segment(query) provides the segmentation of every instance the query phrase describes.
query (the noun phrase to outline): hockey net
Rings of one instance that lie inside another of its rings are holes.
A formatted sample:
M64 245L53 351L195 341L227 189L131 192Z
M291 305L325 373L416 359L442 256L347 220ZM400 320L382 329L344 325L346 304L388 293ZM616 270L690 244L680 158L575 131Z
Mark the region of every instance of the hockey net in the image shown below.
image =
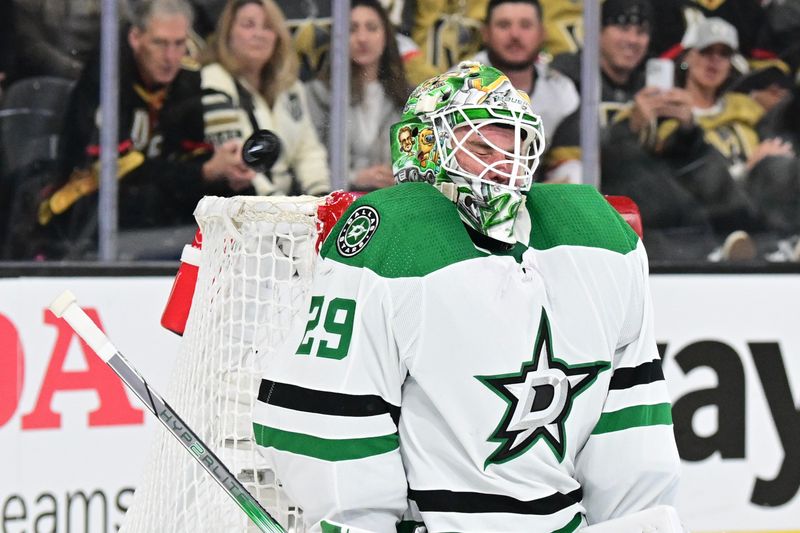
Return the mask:
M303 310L310 287L318 233L327 231L354 198L346 193L322 199L311 197L267 197L203 198L195 212L203 237L201 260L191 309L181 348L164 398L288 532L304 531L302 512L285 497L273 473L263 465L252 438L251 415L263 371L298 313ZM234 502L168 432L159 429L144 474L121 529L124 533L182 532L207 533L256 531Z

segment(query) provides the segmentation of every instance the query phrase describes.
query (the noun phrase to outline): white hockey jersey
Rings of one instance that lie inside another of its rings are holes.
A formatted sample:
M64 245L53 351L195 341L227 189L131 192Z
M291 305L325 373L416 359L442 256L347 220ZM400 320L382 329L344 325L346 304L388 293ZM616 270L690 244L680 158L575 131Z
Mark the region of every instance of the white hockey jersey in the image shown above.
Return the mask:
M316 532L322 518L375 532L395 531L404 514L423 522L429 532L481 531L565 532L662 503L672 504L678 481L679 459L673 435L670 404L653 333L646 255L636 234L592 187L576 185L534 185L520 223L529 228L527 239L505 254L490 254L474 246L453 204L429 184L409 183L370 193L353 204L325 241L316 269L308 315L290 334L291 340L271 363L260 389L253 426L259 447Z

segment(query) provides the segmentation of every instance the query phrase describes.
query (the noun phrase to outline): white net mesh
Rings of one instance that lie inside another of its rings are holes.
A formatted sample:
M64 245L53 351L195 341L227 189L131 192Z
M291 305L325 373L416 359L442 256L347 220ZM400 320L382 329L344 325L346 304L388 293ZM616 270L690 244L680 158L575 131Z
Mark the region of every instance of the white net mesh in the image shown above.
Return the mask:
M265 363L285 336L293 318L300 311L311 283L316 235L316 211L321 199L310 197L272 198L237 197L225 198L203 198L195 213L203 235L202 258L194 297L180 352L165 399L280 523L289 531L303 531L301 511L285 499L271 472L263 468L251 436L251 415ZM121 530L125 533L182 532L202 533L239 532L254 530L236 504L168 432L159 430L145 473Z

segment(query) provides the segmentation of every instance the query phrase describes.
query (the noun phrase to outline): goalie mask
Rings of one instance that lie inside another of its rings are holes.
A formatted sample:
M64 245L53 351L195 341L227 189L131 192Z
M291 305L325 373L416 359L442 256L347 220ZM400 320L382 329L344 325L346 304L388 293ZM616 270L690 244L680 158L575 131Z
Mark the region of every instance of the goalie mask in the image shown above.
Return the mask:
M393 126L390 133L394 175L397 182L424 181L432 184L455 203L464 222L479 232L499 241L514 243L513 229L517 213L524 206L525 192L529 190L545 144L541 119L532 112L528 96L514 88L508 78L497 69L474 62L462 62L455 70L427 80L415 89L405 105L401 121Z

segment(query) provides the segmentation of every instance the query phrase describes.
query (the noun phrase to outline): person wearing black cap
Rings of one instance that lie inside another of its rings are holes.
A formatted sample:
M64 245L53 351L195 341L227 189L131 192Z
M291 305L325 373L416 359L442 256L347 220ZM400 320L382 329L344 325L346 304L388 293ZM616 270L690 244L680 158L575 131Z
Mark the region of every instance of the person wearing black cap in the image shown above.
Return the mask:
M631 100L636 92L644 86L643 63L648 49L652 24L652 8L649 0L606 0L602 6L601 20L602 26L599 43L600 50L601 88L601 126L609 123L615 113ZM575 82L576 86L580 86L580 70L581 56L579 52L571 54L562 54L554 58L553 67L568 76Z
M706 218L689 194L678 186L672 178L671 169L645 152L634 135L617 127L611 128L616 114L630 106L634 97L645 85L644 65L653 21L650 0L607 0L603 3L601 17L600 51L601 88L600 123L602 128L601 181L602 193L629 196L639 205L645 230L645 240L650 258L657 260L663 258L689 260L703 258L714 245ZM568 75L576 84L580 83L580 53L558 55L553 62L553 67ZM579 115L575 114L564 121L560 131L570 135L570 139L554 139L555 143L579 145Z
M652 6L649 0L606 0L602 5L600 42L601 96L601 160L602 190L605 194L630 196L639 206L645 230L645 240L651 259L703 260L716 244L706 213L692 195L677 183L673 176L673 170L667 162L648 153L639 142L638 131L617 125L616 115L636 108L644 112L636 114L649 124L655 102L645 87L644 65L654 20ZM577 79L580 69L580 55L556 57L553 65Z

